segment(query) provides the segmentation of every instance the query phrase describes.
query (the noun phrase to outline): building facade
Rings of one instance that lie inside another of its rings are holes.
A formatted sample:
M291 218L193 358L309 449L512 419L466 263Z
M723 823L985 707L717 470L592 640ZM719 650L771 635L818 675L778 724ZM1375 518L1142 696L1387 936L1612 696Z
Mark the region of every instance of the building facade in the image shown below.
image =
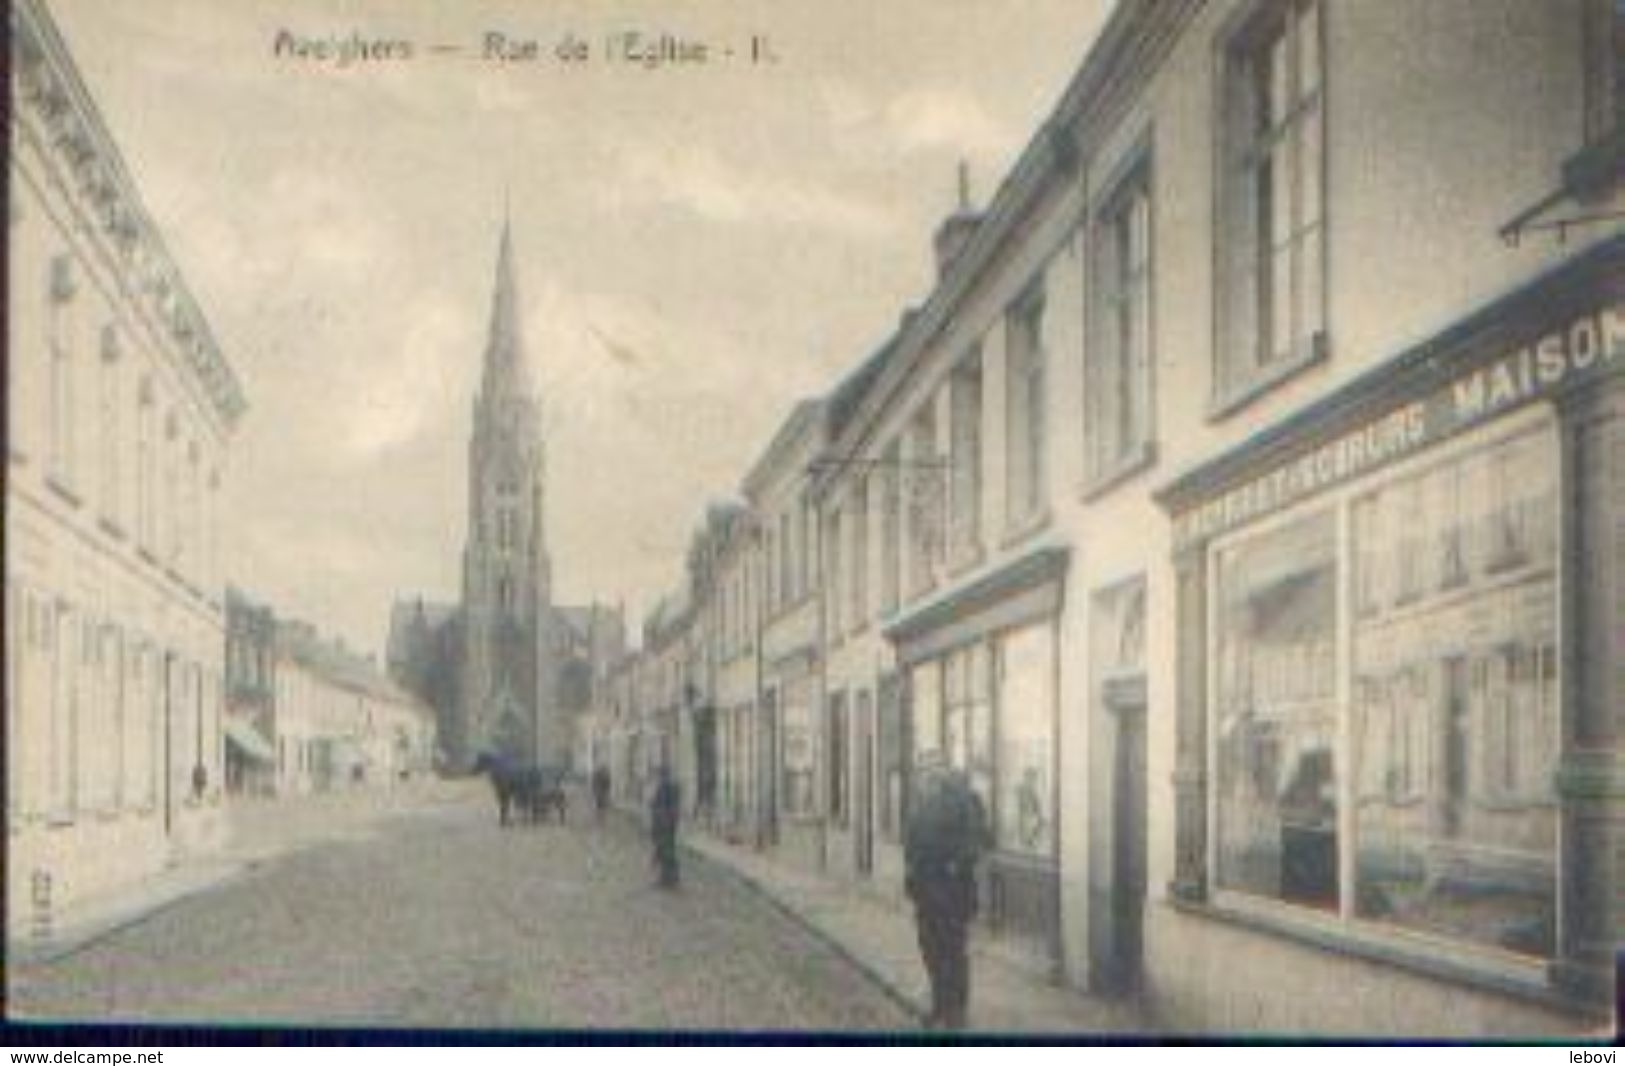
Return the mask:
M8 914L14 930L49 921L59 908L150 875L182 850L210 847L219 836L222 789L223 547L219 523L230 438L245 406L241 388L152 220L55 25L41 3L23 2L11 7L12 111L10 156L5 579L8 788Z
M821 770L823 763L823 651L817 511L810 492L811 462L821 454L826 412L821 400L798 403L741 485L755 529L751 564L740 568L734 578L740 634L736 649L756 666L756 718L758 799L764 837L785 859L811 869L821 868L825 846Z
M939 759L966 770L990 811L995 845L985 866L983 923L994 938L1080 989L1140 995L1164 1028L1470 1035L1585 1031L1607 1015L1622 917L1618 635L1625 626L1620 537L1625 441L1624 17L1610 0L1438 0L1424 12L1395 0L1124 0L985 208L962 203L936 236L937 279L889 342L822 398L796 408L747 476L748 521L723 551L703 597L716 670L723 831L855 885L895 891L898 835L914 766Z
M226 588L225 703L225 784L228 796L267 795L276 791L276 758L272 740L275 729L275 665L277 657L277 623L270 607L253 602L237 588Z
M336 642L324 640L311 624L294 620L279 620L277 628L274 670L274 703L268 740L275 759L275 793L284 797L363 786L389 786L430 771L435 756L437 720L434 711L425 702L384 676L371 660Z

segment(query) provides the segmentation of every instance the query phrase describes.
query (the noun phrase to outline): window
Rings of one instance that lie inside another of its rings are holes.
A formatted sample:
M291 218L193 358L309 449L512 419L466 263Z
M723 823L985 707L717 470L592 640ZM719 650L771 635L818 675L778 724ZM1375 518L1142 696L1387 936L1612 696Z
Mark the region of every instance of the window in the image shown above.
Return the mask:
M1221 552L1214 561L1216 614L1215 737L1218 887L1334 908L1338 906L1335 664L1336 556L1335 514L1324 511Z
M976 349L968 354L954 370L950 383L950 486L951 514L949 534L951 559L958 565L973 559L981 552L982 366L980 350Z
M835 824L845 828L849 823L849 810L847 800L847 720L846 697L844 693L835 693L830 698L828 753L829 793L829 815Z
M205 538L204 559L204 580L212 594L217 592L220 583L219 546L219 526L218 522L220 491L220 476L217 468L211 468L207 477L203 521Z
M188 441L185 452L186 460L182 475L180 513L178 520L177 553L178 564L188 573L194 572L198 562L202 524L201 519L202 477L199 448L195 441Z
M778 580L778 545L774 531L769 522L769 528L765 531L763 555L764 563L764 604L769 614L777 610L781 600L782 590Z
M850 573L850 599L849 624L853 630L861 629L866 622L869 609L868 600L869 552L869 484L866 474L858 478L853 487L848 524L851 530Z
M918 764L944 752L941 706L942 696L942 669L940 660L930 660L913 667L910 672L910 714L912 729L914 764Z
M1108 479L1145 458L1151 439L1151 302L1150 213L1147 163L1141 159L1109 195L1095 221L1093 246L1095 253L1093 319L1095 326L1085 363L1086 439L1089 477L1096 482Z
M799 554L799 571L797 577L798 595L808 595L813 589L813 579L814 561L817 551L816 513L807 495L803 493L799 498L801 550Z
M909 482L909 594L915 596L921 595L935 585L943 552L943 475L937 445L936 404L929 398L914 416L909 426L908 478Z
M1544 958L1555 950L1556 772L1560 725L1555 620L1556 509L1555 454L1544 435L1526 433L1462 455L1361 496L1352 503L1355 566L1374 572L1361 584L1373 590L1352 623L1353 717L1357 784L1355 871L1358 916ZM1403 523L1424 525L1423 538L1452 550L1427 554L1411 586L1395 586L1383 572L1396 561L1394 531ZM1451 485L1450 506L1404 514L1418 493L1436 485Z
M995 805L996 842L1001 849L1045 857L1053 856L1055 844L1053 679L1054 655L1052 632L1048 626L1034 625L1010 631L997 641L998 684L997 775Z
M101 389L99 418L101 425L101 473L99 497L102 517L116 526L122 521L121 496L123 492L124 477L122 459L125 445L122 428L121 378L119 368L121 349L119 335L114 327L107 326L102 335L100 385Z
M75 374L77 317L73 304L77 286L73 260L68 255L58 255L51 260L49 339L50 361L50 430L48 460L48 473L65 487L73 487L76 471L76 452L77 432Z
M163 475L159 487L158 526L158 539L162 558L172 566L179 556L181 532L180 510L181 512L179 421L176 412L172 409L166 416L164 426L164 440L160 446L163 454Z
M877 723L875 756L880 783L880 826L883 838L894 842L900 839L903 798L903 763L901 697L897 674L882 674L879 682L876 704Z
M1556 448L1550 428L1482 431L1445 454L1260 532L1238 534L1212 558L1212 730L1215 884L1220 889L1321 909L1372 927L1396 927L1491 950L1547 958L1556 951L1557 771L1560 725L1556 611ZM1345 566L1353 602L1343 610L1337 591Z
M1224 161L1219 211L1223 331L1216 377L1217 402L1230 401L1316 357L1324 347L1323 146L1323 102L1319 0L1269 0L1231 40L1224 56Z
M151 377L143 377L137 392L136 519L136 533L141 546L151 551L155 546L154 525L155 521L156 407Z
M842 548L843 538L843 516L841 508L835 507L831 511L828 521L826 541L826 564L829 572L825 575L827 609L831 636L838 639L844 631L843 608L845 604Z
M74 613L64 605L59 603L46 611L48 668L52 689L49 740L50 756L48 764L47 812L55 818L71 818L76 804L76 793L79 699L78 672L76 658L78 627Z
M880 551L881 573L881 610L889 614L897 609L900 598L901 532L901 459L899 444L894 442L885 449L881 462L881 544Z
M992 713L989 661L990 645L979 641L953 652L943 660L943 732L945 754L950 765L967 773L974 788L990 810L993 784Z
M793 580L794 555L790 513L786 511L779 516L779 564L780 568L779 585L781 605L787 606L796 599Z
M1045 505L1044 430L1044 354L1040 343L1043 309L1042 291L1040 286L1009 310L1006 321L1007 389L1006 449L1007 461L1006 518L1008 527L1016 531L1039 518Z
M1602 141L1625 126L1625 4L1618 0L1586 0L1584 31L1582 35L1586 76L1586 131L1588 141L1594 143Z

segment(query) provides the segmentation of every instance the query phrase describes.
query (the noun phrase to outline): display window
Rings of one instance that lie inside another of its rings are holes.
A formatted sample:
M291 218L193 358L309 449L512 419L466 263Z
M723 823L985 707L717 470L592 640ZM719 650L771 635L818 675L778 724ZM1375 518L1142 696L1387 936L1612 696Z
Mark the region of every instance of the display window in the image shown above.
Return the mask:
M1000 849L1040 857L1052 856L1055 842L1054 779L1054 643L1050 627L1039 625L1008 631L997 640L999 660L996 798L995 840Z
M1215 541L1209 556L1210 867L1218 893L1321 911L1358 927L1432 936L1516 956L1550 958L1556 951L1558 814L1555 784L1560 742L1557 574L1558 456L1553 423L1546 416L1472 434L1393 470Z
M1054 846L1054 680L1054 641L1050 627L1042 625L1016 629L992 638L976 640L939 657L916 664L911 671L914 756L916 764L939 761L966 774L989 814L996 845L1002 850L1040 857L1052 857Z

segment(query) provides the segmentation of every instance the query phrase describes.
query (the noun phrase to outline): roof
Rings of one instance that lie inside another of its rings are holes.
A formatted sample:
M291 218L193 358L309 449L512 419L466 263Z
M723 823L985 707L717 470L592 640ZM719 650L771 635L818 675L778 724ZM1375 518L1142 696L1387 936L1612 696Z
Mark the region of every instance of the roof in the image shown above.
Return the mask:
M917 315L907 318L898 332L896 357L884 360L885 368L856 401L854 413L842 422L846 448L857 448L878 422L879 413L903 389L930 352L933 340L954 318L967 294L987 280L986 268L1007 242L1018 237L1036 204L1073 186L1081 152L1133 85L1135 77L1144 77L1165 55L1179 28L1201 8L1200 0L1119 0L1061 95L1000 182L979 223L946 270L942 271Z
M748 498L759 494L768 478L778 469L786 455L794 445L804 439L809 430L817 425L816 417L825 403L823 397L800 400L793 408L767 447L742 480L741 489Z
M901 326L889 338L837 384L828 401L827 421L829 439L836 439L857 411L858 405L879 376L897 345L903 332ZM909 321L915 312L911 310L904 315L904 322Z
M135 182L45 3L38 0L25 0L14 6L13 30L17 81L23 88L15 94L14 119L41 122L53 143L72 160L72 179L99 199L98 220L115 246L143 250L135 303L144 307L179 352L222 423L228 429L236 425L247 406L240 381L220 347L208 321L145 206Z
M315 627L305 622L294 620L280 622L277 629L276 645L281 652L306 669L333 684L379 700L405 704L421 705L422 701L383 675L370 659L337 643L323 640Z

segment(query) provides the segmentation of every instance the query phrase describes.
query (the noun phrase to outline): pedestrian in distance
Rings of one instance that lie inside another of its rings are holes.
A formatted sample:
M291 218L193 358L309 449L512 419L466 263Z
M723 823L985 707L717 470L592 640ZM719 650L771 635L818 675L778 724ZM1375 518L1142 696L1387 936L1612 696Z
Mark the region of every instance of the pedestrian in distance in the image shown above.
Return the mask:
M591 785L595 806L597 819L601 822L608 807L611 788L611 782L610 773L607 767L600 765L591 774Z
M917 783L905 831L905 891L914 905L918 940L931 988L932 1009L925 1023L931 1028L962 1028L966 1023L970 988L968 945L969 924L978 913L977 864L989 840L984 806L964 774L941 765L927 765L916 772Z
M663 765L659 772L658 781L650 803L650 826L654 860L659 870L659 886L666 888L676 888L679 881L679 871L676 838L681 809L680 788L673 778L668 767Z

